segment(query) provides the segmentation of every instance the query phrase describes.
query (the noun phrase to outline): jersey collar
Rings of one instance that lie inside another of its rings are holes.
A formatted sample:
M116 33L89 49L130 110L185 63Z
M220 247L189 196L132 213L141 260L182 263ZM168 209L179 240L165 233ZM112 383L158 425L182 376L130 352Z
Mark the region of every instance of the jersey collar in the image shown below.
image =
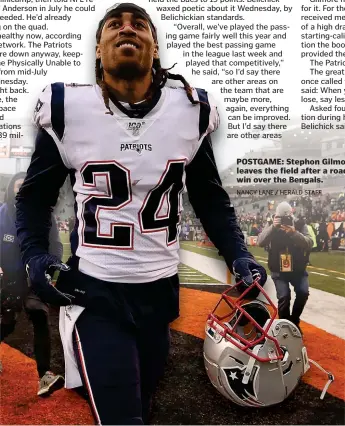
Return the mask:
M157 104L161 96L161 90L159 89L155 94L150 101L145 100L141 102L133 104L123 102L119 102L114 96L110 96L110 99L116 107L130 118L138 118L140 119L145 117Z
M164 88L157 91L156 93L150 101L145 101L135 104L131 104L120 102L114 97L110 97L109 101L109 105L111 110L115 115L119 117L126 118L141 119L145 117L148 118L154 115L161 107L164 101L166 93L165 88ZM103 103L103 99L101 89L97 84L96 89L97 93L101 98Z

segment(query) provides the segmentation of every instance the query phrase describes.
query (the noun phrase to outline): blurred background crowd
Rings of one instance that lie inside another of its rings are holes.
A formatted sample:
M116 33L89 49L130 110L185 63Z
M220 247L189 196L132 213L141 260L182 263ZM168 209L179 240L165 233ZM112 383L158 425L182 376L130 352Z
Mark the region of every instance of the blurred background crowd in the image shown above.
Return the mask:
M328 193L315 197L293 197L287 200L292 207L295 220L302 221L310 227L314 241L313 251L324 251L341 249L345 249L345 231L344 227L345 217L345 192L337 192L335 193ZM248 245L255 245L256 239L247 237L257 237L262 231L267 222L272 222L275 210L278 204L287 199L284 197L277 197L268 199L265 196L261 197L234 198L231 199L235 208L240 226L246 237ZM186 195L184 197L184 210L182 214L181 233L181 239L185 241L203 241L207 239L199 220L195 215Z

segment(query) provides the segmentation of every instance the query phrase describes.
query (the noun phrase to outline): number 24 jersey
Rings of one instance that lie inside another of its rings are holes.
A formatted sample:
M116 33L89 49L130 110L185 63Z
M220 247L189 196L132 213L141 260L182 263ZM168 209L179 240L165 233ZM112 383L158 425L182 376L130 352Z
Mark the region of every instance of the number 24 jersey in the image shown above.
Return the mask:
M81 86L56 83L49 86L42 92L35 111L35 120L38 127L44 129L55 142L64 165L69 171L75 197L76 225L71 237L72 249L79 258L79 271L104 281L133 283L148 282L171 276L177 272L179 243L178 239L186 170L198 151L204 137L216 129L219 121L217 110L205 91L193 88L193 97L201 102L195 106L191 104L183 88L163 88L158 103L142 118L130 118L123 110L118 108L110 101L111 115L105 105L99 85Z

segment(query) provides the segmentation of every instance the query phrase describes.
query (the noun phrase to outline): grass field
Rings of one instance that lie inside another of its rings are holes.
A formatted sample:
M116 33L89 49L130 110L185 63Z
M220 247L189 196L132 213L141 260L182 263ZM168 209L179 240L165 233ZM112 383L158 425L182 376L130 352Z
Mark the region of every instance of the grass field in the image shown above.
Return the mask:
M63 261L65 262L70 257L71 253L70 245L69 240L69 233L66 233L62 231L60 231L60 238L63 245Z
M327 253L311 253L310 260L311 264L308 269L310 280L310 286L330 293L345 297L345 253L341 252L331 252ZM223 259L218 254L217 249L210 247L198 247L196 242L181 242L181 248L207 256L218 259ZM263 248L257 247L249 247L250 250L260 263L267 267L267 253ZM64 245L64 253L63 258L65 262L71 254L69 242L69 233L60 232L61 241ZM186 283L191 282L195 282L195 275L196 271L191 268L185 273L185 269L183 266L180 270L180 274L183 278L181 281ZM217 282L216 280L205 275L203 275L204 282Z
M345 253L332 251L328 253L311 253L310 260L311 264L308 268L310 279L310 286L327 292L345 297ZM210 247L198 247L196 242L181 242L181 248L207 256L218 259L223 259L218 254L217 249ZM257 247L249 247L252 253L265 267L267 264L267 253L263 248ZM60 232L61 241L64 245L64 253L63 258L65 262L70 255L69 233ZM185 273L183 282L194 281L193 277ZM215 282L217 281L204 275L206 282Z
M311 253L310 260L311 264L308 269L310 280L310 286L327 292L345 297L345 253L340 252L318 253ZM223 259L218 254L217 249L210 247L198 247L196 242L181 242L181 248L210 257L217 259ZM267 266L267 253L263 248L257 247L250 247L249 249L259 262L266 266Z

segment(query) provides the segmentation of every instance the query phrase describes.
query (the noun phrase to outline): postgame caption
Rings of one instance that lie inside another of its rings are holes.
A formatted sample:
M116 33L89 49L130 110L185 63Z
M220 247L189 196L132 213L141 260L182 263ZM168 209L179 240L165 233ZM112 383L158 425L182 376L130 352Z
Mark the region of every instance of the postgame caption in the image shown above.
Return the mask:
M324 158L319 160L315 159L297 159L289 158L285 159L277 158L238 158L236 162L236 170L232 171L236 174L236 180L238 184L267 184L276 183L281 184L290 183L294 183L302 185L309 184L318 184L323 183L323 179L327 177L342 176L345 174L345 159L340 159Z

